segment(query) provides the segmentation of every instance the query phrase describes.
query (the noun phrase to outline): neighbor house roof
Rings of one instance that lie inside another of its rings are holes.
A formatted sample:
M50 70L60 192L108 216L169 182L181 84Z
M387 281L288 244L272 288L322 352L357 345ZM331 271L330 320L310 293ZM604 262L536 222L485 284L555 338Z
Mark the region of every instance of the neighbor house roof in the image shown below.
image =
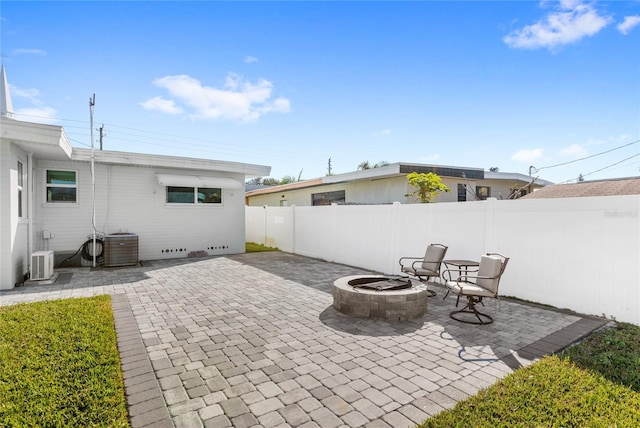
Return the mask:
M521 183L527 183L531 182L531 177L517 173L489 172L485 171L481 168L476 168L408 163L393 163L385 166L354 171L346 173L338 174L277 186L271 186L245 192L247 196L252 196L276 193L287 190L301 189L329 184L341 183L360 180L374 180L386 178L405 176L411 172L424 173L432 172L442 177L475 180L509 180ZM536 178L535 183L542 186L553 184L548 181Z
M539 198L557 198L580 197L603 196L626 195L636 195L640 194L640 177L631 177L627 178L621 178L573 183L569 184L559 184L543 187L523 197L528 199Z

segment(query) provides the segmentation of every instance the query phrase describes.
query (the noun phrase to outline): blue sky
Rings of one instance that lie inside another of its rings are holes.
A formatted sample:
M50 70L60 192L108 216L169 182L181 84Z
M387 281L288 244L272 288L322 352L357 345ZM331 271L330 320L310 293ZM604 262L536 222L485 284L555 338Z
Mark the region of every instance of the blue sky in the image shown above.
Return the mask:
M536 176L555 182L575 180L580 173L587 179L640 176L640 1L561 1L305 2L3 2L0 6L2 62L6 67L16 119L63 125L74 147L90 147L89 99L95 92L94 129L104 124L104 149L203 158L270 165L275 179L288 175L305 179L327 175L329 157L333 174L354 171L361 162L407 162L483 168L498 167L501 171L528 174L532 165Z

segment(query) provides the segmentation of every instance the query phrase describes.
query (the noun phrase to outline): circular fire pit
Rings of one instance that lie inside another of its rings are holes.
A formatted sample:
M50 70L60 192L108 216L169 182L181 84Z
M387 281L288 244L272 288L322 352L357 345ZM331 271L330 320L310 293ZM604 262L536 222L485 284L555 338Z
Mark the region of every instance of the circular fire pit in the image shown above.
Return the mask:
M340 278L334 282L333 293L333 305L336 310L345 314L360 318L394 320L405 320L422 317L426 312L428 292L426 285L411 279L399 277L368 275L357 275Z

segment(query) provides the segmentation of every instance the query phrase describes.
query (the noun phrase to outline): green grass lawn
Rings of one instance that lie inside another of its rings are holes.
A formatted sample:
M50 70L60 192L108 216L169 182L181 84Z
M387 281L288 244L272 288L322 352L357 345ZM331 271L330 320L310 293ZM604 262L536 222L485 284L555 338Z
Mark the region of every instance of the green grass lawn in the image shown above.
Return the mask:
M274 247L269 247L262 244L259 244L251 242L246 242L245 247L246 253L255 252L276 251L280 251L278 248Z
M110 297L100 296L92 298L59 300L0 307L0 427L58 427L62 426L87 427L128 427L129 425Z
M624 427L640 427L640 327L628 324L619 324L614 328L607 328L593 335L580 344L568 349L560 355L546 357L528 367L516 371L494 385L459 403L451 410L442 412L424 422L419 428L436 427Z

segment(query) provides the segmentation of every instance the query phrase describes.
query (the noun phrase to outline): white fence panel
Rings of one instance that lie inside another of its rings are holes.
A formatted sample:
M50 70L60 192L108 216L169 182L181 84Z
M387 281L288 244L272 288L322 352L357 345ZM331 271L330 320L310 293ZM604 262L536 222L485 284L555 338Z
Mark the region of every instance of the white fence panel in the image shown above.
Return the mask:
M335 211L333 206L320 206L314 207L306 206L304 207L295 207L295 253L310 257L318 258L329 261L334 261L333 248L335 248Z
M245 226L246 242L252 242L261 244L265 244L266 237L265 228L266 211L264 207L257 207L245 206Z
M392 267L392 235L397 222L393 221L394 211L398 208L393 205L377 205L375 206L333 206L338 220L335 224L335 238L334 260L344 264L361 267L379 272L389 272Z
M390 274L399 274L398 258L405 256L422 256L428 243L440 243L448 246L447 258L478 260L482 253L499 252L511 258L501 284L501 294L589 314L604 315L640 325L640 196L628 196L507 201L492 200L462 203L416 204L365 206L279 207L247 207L247 239L268 242L286 251ZM260 217L255 210L267 211L266 217ZM276 228L276 218L282 219ZM262 234L263 241L257 239Z

